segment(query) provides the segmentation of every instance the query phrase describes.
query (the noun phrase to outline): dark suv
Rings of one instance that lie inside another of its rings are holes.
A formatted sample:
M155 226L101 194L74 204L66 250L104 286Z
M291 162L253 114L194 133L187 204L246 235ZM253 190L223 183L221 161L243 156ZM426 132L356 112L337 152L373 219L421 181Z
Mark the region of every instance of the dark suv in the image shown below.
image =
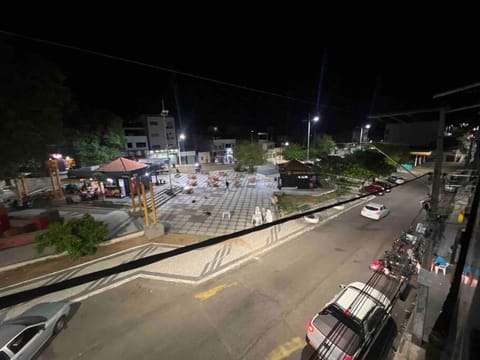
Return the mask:
M392 185L392 184L382 181L378 180L373 183L375 185L381 186L384 190L387 193L391 191Z

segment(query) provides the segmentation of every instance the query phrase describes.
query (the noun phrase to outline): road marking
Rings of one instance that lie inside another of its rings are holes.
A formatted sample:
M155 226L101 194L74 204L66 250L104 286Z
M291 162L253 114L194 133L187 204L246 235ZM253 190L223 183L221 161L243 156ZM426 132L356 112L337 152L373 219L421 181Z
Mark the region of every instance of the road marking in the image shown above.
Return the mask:
M215 295L221 291L233 286L237 284L236 282L232 282L234 283L221 285L218 286L203 292L197 293L195 296L196 299L203 301Z
M292 354L297 351L305 347L306 345L305 341L299 337L295 337L290 340L279 346L270 353L266 358L266 360L282 360L288 358Z

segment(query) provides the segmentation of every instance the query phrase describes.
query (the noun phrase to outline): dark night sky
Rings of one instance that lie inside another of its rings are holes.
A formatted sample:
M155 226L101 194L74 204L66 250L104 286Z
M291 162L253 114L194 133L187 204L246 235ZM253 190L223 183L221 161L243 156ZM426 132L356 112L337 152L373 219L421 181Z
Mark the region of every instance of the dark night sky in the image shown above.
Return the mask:
M430 106L432 94L480 81L480 56L472 49L428 47L417 47L398 44L389 50L375 44L338 47L316 44L309 39L298 40L267 31L259 35L239 34L227 37L191 33L186 36L166 36L160 29L154 32L129 27L124 29L103 27L78 30L64 28L60 31L6 27L0 29L42 39L49 40L176 70L305 100L301 102L239 89L76 51L23 39L13 38L0 34L0 39L5 39L14 47L36 51L58 64L67 76L67 83L79 102L107 109L127 119L141 113L158 113L161 109L161 98L165 99L166 107L181 120L183 130L190 134L206 132L208 126L218 125L225 133L229 129L233 136L247 138L251 129L258 131L267 131L281 135L296 135L304 137L307 114L316 112L315 104L326 47L326 60L322 85L320 92L321 118L319 130L338 137L342 134L351 134L352 127L366 121L369 112L374 113ZM480 102L475 93L473 101Z

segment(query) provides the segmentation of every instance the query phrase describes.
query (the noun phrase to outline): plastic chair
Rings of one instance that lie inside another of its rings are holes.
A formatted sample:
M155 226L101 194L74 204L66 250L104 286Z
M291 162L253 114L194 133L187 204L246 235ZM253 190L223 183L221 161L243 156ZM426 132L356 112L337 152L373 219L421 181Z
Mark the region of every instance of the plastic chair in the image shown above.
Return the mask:
M443 271L444 276L446 275L446 271L450 264L448 263L444 264L446 265L436 265L435 268L435 273L438 274L438 271L441 270Z

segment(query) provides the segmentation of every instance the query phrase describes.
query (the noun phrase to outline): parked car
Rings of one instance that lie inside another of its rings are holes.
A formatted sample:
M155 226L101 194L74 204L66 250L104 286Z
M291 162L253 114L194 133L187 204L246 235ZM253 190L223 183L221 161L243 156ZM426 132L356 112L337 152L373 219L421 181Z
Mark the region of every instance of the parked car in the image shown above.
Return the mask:
M361 213L362 216L372 219L377 220L381 219L383 217L387 216L390 212L390 211L385 205L376 203L368 203L362 208Z
M386 193L391 192L392 185L389 183L384 181L378 180L377 180L372 184L380 186L383 188Z
M343 287L342 291L335 296L307 325L306 341L316 351L318 358L327 359L353 359L362 358L369 350L374 341L378 337L390 316L388 310L391 302L384 293L372 287L360 282L355 282Z
M0 359L3 360L31 359L42 347L50 338L60 332L65 326L70 310L70 304L67 302L54 302L50 303L40 303L35 305L17 317L6 321L0 325Z
M372 194L379 196L383 196L385 192L384 193L384 189L380 186L372 184L363 187L362 191L367 193Z
M387 180L392 183L397 184L401 184L405 183L405 179L401 177L395 176L391 175L393 176L390 176Z

